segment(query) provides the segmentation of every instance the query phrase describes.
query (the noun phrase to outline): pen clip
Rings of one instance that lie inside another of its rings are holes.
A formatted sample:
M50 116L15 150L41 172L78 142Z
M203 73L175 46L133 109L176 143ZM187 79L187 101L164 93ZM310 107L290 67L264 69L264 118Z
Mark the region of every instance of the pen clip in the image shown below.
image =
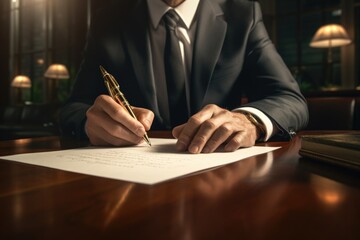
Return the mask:
M104 81L109 93L112 98L115 98L116 94L115 92L114 94L114 86L111 86L111 83L107 80L109 79L105 79Z
M114 77L115 76L113 76L109 73L107 73L109 77L108 80L108 82L109 80L113 89L118 89L120 92L120 87L118 83Z

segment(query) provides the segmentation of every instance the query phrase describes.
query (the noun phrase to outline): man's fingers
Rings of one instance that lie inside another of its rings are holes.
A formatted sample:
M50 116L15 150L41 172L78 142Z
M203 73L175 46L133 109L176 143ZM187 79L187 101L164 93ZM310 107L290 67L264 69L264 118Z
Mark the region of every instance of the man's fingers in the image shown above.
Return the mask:
M204 153L209 153L213 152L220 147L220 145L224 143L233 133L233 127L231 123L226 123L228 124L224 124L218 128L216 130L211 137L207 142L202 151Z
M94 105L98 107L104 111L106 113L115 121L122 124L124 127L128 129L136 135L140 137L144 136L145 132L145 129L143 125L138 121L133 118L127 111L127 110L117 103L109 96L105 95L101 95L95 100L95 104Z
M214 141L213 137L213 133L219 128L223 129L223 133L227 133L227 137L232 134L233 128L230 124L226 124L231 121L232 117L232 113L227 110L223 109L216 109L216 113L213 113L211 118L204 121L195 135L192 140L188 150L191 153L198 153L202 152L205 145L210 141L211 141L213 145L219 145L223 142L217 143L219 142L212 142ZM221 140L223 138L219 138L215 141Z
M122 144L122 140L131 143L136 144L140 142L142 138L136 135L126 128L120 123L117 122L112 118L105 113L106 112L98 111L94 112L88 111L87 116L88 114L88 119L86 123L86 127L88 136L91 136L90 140L94 139L94 143L96 138L98 142L100 139L105 141L107 143L118 146ZM105 144L100 144L101 146ZM96 144L94 145L100 145Z
M256 128L243 114L226 110L215 105L207 105L198 113L191 117L185 125L176 127L173 131L173 135L178 138L178 141L176 147L178 151L188 151L191 153L209 153L213 152L225 143L224 150L227 151L234 151L241 147L246 147L254 145L256 140Z
M178 136L178 140L176 144L176 149L179 151L186 151L189 147L189 146L200 127L203 123L205 121L209 119L213 116L214 111L213 107L216 105L212 106L208 105L208 106L204 107L201 111L192 116L184 126L181 131L181 132ZM194 149L195 152L198 149Z
M124 139L121 139L117 137L111 136L113 135L108 134L108 132L101 128L97 128L97 129L92 128L92 130L90 130L89 135L91 135L90 142L92 145L96 145L98 146L102 145L107 146L105 145L122 146L128 146L140 143L142 140L142 138L138 137L137 141L128 141ZM92 134L95 133L97 134Z
M177 139L178 139L185 125L186 124L182 124L178 126L177 125L174 129L173 127L172 133L173 137Z
M246 147L254 145L252 143L251 145L246 142L248 142L246 138L247 138L247 136L245 132L237 132L236 135L235 133L224 147L224 151L231 152L236 150L240 148L241 147Z
M124 108L117 103L109 96L105 95L101 95L95 100L94 105L90 107L86 114L87 118L85 125L85 129L91 143L95 145L108 145L121 146L137 144L141 142L146 130L150 129L155 115L149 110L141 108L133 108L134 112L138 119L139 120L134 119Z
M135 114L136 115L138 120L144 127L146 131L149 131L153 122L154 118L154 113L151 111L147 109L141 108L133 107L133 110Z

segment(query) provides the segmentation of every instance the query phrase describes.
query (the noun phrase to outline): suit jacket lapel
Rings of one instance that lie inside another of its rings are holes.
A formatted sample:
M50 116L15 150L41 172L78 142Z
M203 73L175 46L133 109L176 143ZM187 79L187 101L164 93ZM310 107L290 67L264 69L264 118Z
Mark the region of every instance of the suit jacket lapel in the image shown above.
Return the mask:
M227 27L226 23L220 16L224 15L217 2L204 0L200 2L199 9L200 14L198 16L197 31L195 41L193 56L191 92L191 100L192 104L195 108L191 109L192 113L197 112L202 107L208 86L223 45Z
M128 21L132 24L127 24L127 28L125 28L124 36L124 40L127 47L128 51L140 89L140 93L144 98L148 106L143 106L155 110L155 114L159 113L158 112L158 107L156 101L156 94L152 68L151 64L150 41L148 29L149 20L147 6L145 1L138 0L133 13Z

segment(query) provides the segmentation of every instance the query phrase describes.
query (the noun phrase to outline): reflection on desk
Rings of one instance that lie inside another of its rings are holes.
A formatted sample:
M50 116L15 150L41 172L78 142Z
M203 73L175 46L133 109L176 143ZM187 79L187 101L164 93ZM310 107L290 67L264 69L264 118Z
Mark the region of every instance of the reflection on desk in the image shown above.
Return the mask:
M296 137L290 142L281 142L267 143L268 146L283 146L272 154L265 154L250 158L221 167L209 170L187 177L151 186L91 176L0 160L0 239L37 238L53 239L68 238L99 239L109 238L134 239L360 239L360 191L359 177L353 172L347 172L348 179L329 170L325 176L317 169L324 169L321 164L314 167L304 166L304 159L299 156L300 139ZM0 142L0 155L56 150L86 145L86 142L67 141L53 137ZM152 133L150 137L169 136L169 133Z

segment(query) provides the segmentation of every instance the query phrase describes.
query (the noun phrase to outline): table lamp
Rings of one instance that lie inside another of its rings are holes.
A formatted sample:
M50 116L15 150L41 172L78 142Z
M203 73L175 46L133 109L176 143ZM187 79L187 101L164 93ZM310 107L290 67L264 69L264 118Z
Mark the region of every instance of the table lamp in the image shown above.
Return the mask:
M332 72L333 65L332 52L332 48L347 45L351 43L351 40L348 35L345 29L341 25L335 24L329 24L323 26L319 28L310 42L310 46L314 48L328 48L327 57L327 75L325 79L326 80L325 85L333 85Z
M31 88L31 82L30 78L24 75L19 75L15 77L12 82L11 85L13 87L16 92L16 102L18 103L22 103L23 99L23 89L26 88Z
M48 78L49 80L47 83L47 98L48 102L52 102L53 103L57 101L57 91L56 93L57 85L57 80L64 79L69 79L69 74L68 70L65 65L59 64L51 64L47 69L44 74L44 77Z

